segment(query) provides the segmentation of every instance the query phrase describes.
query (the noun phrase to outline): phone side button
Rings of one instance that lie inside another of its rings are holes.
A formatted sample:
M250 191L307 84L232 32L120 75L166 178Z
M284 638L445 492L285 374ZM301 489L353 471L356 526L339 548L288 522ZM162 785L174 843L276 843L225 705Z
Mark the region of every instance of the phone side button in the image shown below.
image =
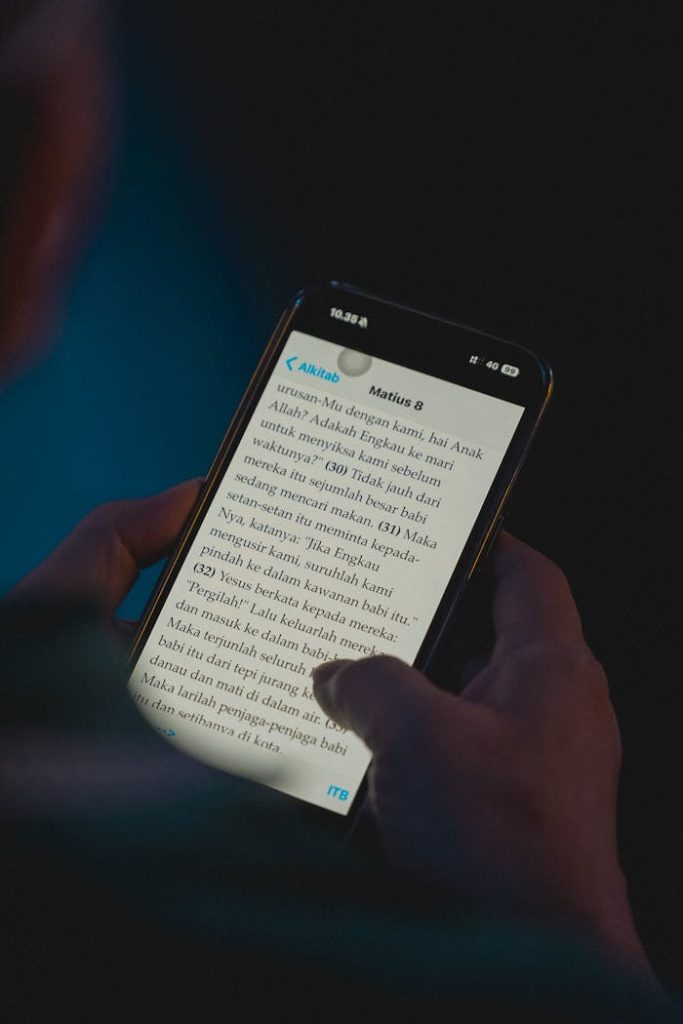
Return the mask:
M491 531L487 540L469 575L470 579L476 577L484 570L486 566L505 519L505 515L501 515L498 519Z

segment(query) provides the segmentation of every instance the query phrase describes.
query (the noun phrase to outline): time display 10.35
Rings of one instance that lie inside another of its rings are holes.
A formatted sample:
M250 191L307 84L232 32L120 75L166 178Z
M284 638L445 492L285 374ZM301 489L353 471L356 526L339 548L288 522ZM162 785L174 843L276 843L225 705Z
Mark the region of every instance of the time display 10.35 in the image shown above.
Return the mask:
M358 314L335 307L330 307L330 317L363 328L367 328L368 324L368 318Z

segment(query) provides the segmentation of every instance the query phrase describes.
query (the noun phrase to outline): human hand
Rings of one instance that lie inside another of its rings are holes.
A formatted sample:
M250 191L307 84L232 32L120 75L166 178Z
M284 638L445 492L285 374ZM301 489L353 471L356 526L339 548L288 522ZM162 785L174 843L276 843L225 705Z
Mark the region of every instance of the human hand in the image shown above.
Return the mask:
M493 567L496 586L493 608L495 643L487 664L474 673L458 696L436 688L420 673L394 658L382 657L330 663L314 670L314 694L326 714L361 737L374 756L369 771L369 804L390 863L429 884L453 891L460 899L493 911L576 928L649 972L649 966L633 924L616 845L616 797L621 754L619 735L603 670L584 641L580 619L565 577L552 562L506 533L499 540Z
M56 549L35 569L22 579L8 597L19 599L85 599L95 602L105 613L112 615L137 580L140 570L151 565L169 553L197 496L201 481L197 479L184 482L150 498L116 501L101 505L88 514Z
M65 815L75 808L133 807L192 785L201 768L159 738L139 717L120 682L125 665L124 649L113 632L99 629L102 619L114 625L113 613L135 583L140 570L168 554L197 496L201 481L192 479L148 499L110 502L91 511L44 562L20 581L8 597L4 623L15 640L15 659L2 667L6 718L0 731L0 819L7 814L37 817ZM59 617L59 607L82 601L90 603L100 613L86 620L90 632L79 629L79 619ZM57 679L45 679L45 650L49 649ZM37 610L46 604L56 614L43 617ZM34 686L41 687L39 699L31 700ZM116 630L130 635L131 627Z

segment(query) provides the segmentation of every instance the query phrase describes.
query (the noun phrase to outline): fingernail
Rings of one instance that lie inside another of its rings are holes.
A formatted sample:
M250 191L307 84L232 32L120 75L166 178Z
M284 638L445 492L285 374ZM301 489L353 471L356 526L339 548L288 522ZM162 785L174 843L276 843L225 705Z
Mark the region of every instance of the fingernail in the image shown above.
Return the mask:
M323 663L315 667L311 671L314 685L321 685L326 683L339 671L344 667L352 662L346 659L339 659Z

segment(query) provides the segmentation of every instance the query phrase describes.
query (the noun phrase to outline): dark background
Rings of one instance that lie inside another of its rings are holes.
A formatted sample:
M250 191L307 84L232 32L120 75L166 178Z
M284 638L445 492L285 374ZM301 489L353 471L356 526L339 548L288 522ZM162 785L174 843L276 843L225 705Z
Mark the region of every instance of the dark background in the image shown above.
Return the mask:
M678 648L678 537L672 513L678 498L680 332L675 312L676 167L673 156L675 78L673 6L627 12L614 5L456 3L446 17L426 8L348 4L295 16L285 6L243 5L153 0L143 4L122 3L118 38L124 106L135 128L126 136L123 184L102 233L119 247L113 263L91 252L79 293L98 294L97 337L77 351L69 341L8 399L9 414L35 395L33 455L17 448L12 497L18 510L26 490L24 465L52 445L42 476L77 465L74 508L205 470L254 362L282 308L300 287L334 278L517 341L544 356L555 370L556 395L512 501L507 527L560 563L570 579L591 645L607 669L625 746L620 822L623 856L641 935L658 971L680 984L680 844ZM150 340L186 317L193 334L168 346L161 362ZM57 375L66 400L51 426L38 399ZM192 393L192 372L206 338L212 370L201 394ZM95 461L78 442L85 419L109 461ZM36 558L63 532L57 493L51 529L36 547ZM91 397L83 385L86 373L123 382ZM153 474L170 449L177 454L168 480ZM150 266L165 283L161 300L152 290ZM84 308L76 293L71 324Z
M400 301L463 320L527 345L547 357L556 373L556 397L512 503L509 528L557 560L571 580L590 642L609 673L625 748L621 809L623 855L641 931L657 967L674 979L679 968L681 899L675 891L682 851L672 826L679 814L679 754L676 533L672 532L679 444L678 334L674 329L672 114L676 85L668 42L673 29L663 9L630 14L610 6L496 5L457 4L448 20L417 8L374 11L352 4L296 19L284 8L216 19L209 5L193 5L193 17L178 3L154 28L179 119L185 118L196 151L212 170L218 211L223 193L239 194L249 231L226 215L222 226L231 249L237 245L254 286L246 289L252 319L266 330L289 297L302 285L337 277ZM268 291L260 288L257 271L265 255L278 268Z

